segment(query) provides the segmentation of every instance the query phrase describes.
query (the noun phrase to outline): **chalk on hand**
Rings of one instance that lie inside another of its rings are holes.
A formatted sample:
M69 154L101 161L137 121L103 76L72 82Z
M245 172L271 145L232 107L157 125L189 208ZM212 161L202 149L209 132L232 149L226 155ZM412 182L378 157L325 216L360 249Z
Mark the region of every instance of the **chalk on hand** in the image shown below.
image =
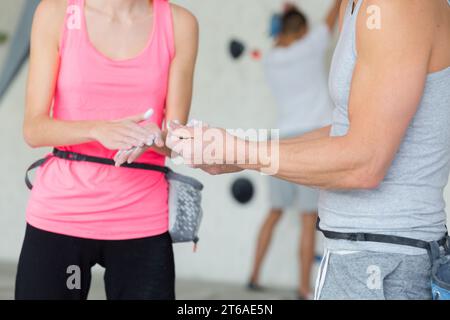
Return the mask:
M156 137L156 136L152 134L153 135L150 135L145 144L146 144L146 146L150 147L155 143Z
M154 109L152 108L150 108L144 115L144 120L148 120L152 117L154 113Z

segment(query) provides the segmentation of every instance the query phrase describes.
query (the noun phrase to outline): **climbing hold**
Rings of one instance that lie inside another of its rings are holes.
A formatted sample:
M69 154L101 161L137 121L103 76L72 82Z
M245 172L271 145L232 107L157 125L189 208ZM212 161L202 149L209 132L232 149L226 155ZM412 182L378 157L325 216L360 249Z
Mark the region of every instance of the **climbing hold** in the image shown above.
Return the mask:
M239 178L233 182L231 190L232 194L235 200L241 204L245 204L249 202L253 197L254 193L254 188L253 184L249 179L245 178Z
M260 60L262 56L261 51L257 49L256 49L252 51L251 54L252 58L255 60Z
M233 59L238 59L242 56L245 51L245 45L240 41L235 39L231 41L229 47L230 53Z

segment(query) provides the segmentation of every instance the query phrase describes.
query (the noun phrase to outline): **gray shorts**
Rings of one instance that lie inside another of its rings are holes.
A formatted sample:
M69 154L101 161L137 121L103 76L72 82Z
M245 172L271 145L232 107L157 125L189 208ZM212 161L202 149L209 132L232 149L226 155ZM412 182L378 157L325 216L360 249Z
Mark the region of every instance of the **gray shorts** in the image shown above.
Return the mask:
M271 207L275 209L285 209L293 207L304 213L308 213L317 212L318 208L319 191L318 190L288 182L274 177L269 177L269 186Z
M428 255L407 255L364 251L356 252L343 251L339 252L326 252L321 264L316 284L315 299L320 300L428 300L432 299L431 290L431 264Z

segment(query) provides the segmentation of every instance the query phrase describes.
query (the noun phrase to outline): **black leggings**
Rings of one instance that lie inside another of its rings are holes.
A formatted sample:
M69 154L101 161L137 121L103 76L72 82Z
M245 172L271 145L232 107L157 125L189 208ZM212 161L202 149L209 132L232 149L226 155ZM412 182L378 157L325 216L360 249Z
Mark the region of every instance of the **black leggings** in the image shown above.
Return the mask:
M104 280L107 299L116 300L175 300L175 279L174 262L171 238L168 233L157 236L140 239L112 241L84 239L47 232L27 225L25 237L19 261L16 280L15 297L19 300L83 300L87 298L91 280L91 268L97 263L105 268Z

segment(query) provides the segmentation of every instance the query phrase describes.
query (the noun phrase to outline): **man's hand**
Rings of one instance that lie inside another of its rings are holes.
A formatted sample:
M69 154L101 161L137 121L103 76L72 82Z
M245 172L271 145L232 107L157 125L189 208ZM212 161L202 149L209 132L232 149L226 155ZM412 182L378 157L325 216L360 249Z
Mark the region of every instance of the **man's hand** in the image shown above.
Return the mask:
M176 123L169 124L169 132L166 139L166 145L173 151L174 155L182 158L184 163L193 168L200 169L211 175L219 175L239 172L243 170L235 165L226 163L226 159L235 159L234 148L230 148L230 142L237 143L237 138L227 133L224 129L216 128L212 128L198 121L192 121L186 126L182 126Z
M172 158L182 158L185 164L193 166L195 162L194 159L194 155L197 151L201 156L203 153L203 130L208 127L202 123L195 121L191 121L188 125L184 126L175 121L168 122L168 132L165 143L168 148L172 150ZM196 163L200 165L204 163Z
M240 140L237 137L230 134L224 129L220 128L212 128L198 121L194 121L185 126L183 126L173 122L169 124L169 130L166 139L166 146L173 151L174 156L178 156L183 158L185 164L192 166L202 166L221 165L229 163L233 164L236 158L236 147Z

